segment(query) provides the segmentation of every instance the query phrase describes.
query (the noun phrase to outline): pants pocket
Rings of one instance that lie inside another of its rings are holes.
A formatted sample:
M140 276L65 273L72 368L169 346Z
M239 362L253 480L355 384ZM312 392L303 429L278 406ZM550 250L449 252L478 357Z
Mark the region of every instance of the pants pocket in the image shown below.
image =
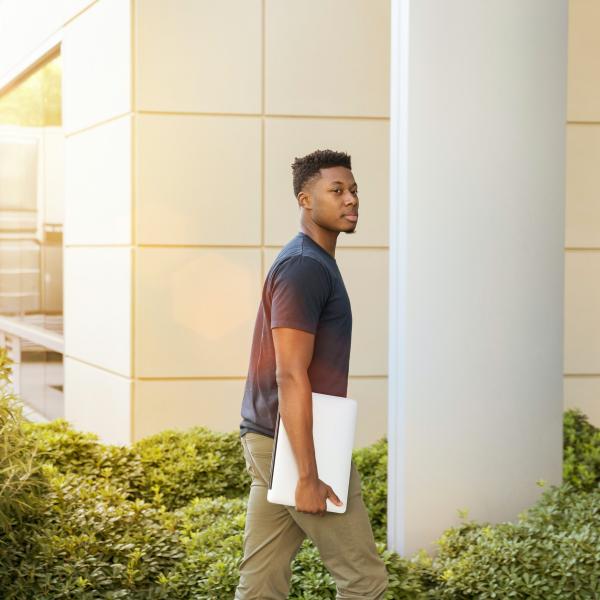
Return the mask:
M246 440L242 436L241 441L246 468L246 471L250 474L253 479L257 477L257 474L254 467L253 463L252 458L248 449Z
M272 459L273 443L273 438L257 434L244 440L243 441L248 472L252 475L255 483L261 485L267 485L270 478L270 472ZM251 434L246 434L246 437Z

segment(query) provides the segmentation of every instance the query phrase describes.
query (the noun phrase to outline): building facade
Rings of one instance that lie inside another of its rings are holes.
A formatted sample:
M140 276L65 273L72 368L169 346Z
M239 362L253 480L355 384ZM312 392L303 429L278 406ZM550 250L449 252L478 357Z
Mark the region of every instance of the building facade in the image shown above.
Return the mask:
M263 279L278 251L299 229L299 211L292 192L291 161L319 147L350 152L360 192L361 219L352 237L339 236L336 256L351 298L354 319L348 395L359 401L358 448L388 435L390 443L390 544L409 553L456 521L456 507L470 506L475 518L511 518L540 493L533 479L560 480L561 410L577 405L600 425L600 242L600 209L595 157L599 150L600 89L593 70L600 54L600 10L587 0L502 1L481 7L477 2L390 1L177 0L62 0L58 2L0 1L0 335L16 361L14 385L38 416L64 418L110 443L126 444L163 429L204 425L218 431L237 430L254 321ZM568 23L568 80L564 75Z
M189 1L170 2L102 0L96 2L4 3L5 23L13 22L3 41L1 70L5 83L15 64L31 70L30 57L59 51L62 77L62 126L65 159L64 178L64 416L78 427L98 433L106 442L127 443L164 429L201 424L223 432L237 428L254 322L264 276L278 251L299 229L299 208L292 192L292 160L321 146L350 152L364 200L361 222L352 238L339 237L336 257L346 281L355 314L349 392L360 401L362 412L356 443L361 447L387 434L387 303L389 71L389 7L387 2L354 3L345 10L335 2L325 6L316 22L313 7L258 0L228 3ZM32 311L21 300L19 318ZM332 27L338 40L347 39L353 43L332 43ZM52 407L47 416L60 415L60 407Z

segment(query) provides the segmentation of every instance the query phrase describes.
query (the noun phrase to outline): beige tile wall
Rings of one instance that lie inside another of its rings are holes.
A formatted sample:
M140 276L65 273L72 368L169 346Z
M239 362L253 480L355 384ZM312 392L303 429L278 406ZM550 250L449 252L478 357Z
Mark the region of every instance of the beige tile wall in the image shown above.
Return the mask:
M236 246L256 245L260 243L261 221L261 159L260 155L261 119L253 116L241 116L144 113L137 115L136 156L136 211L137 243L143 245L190 246L226 244Z
M65 358L64 363L65 415L78 429L96 432L102 440L113 443L129 443L132 431L131 409L134 374L132 368L133 270L135 249L132 245L133 204L132 197L132 24L130 3L119 0L100 0L85 8L81 2L71 9L81 8L81 12L71 17L64 28L61 51L63 62L63 125L66 151L65 164L64 309Z
M118 117L103 124L67 136L66 153L67 176L65 183L65 200L66 212L69 218L65 221L64 242L66 246L79 245L129 245L131 241L132 218L131 209L131 175L132 167L131 156L132 116L126 115Z
M266 78L265 83L265 109L268 114L370 117L389 117L389 79L390 25L389 2L380 0L368 2L361 0L310 0L306 2L295 2L291 0L266 0L265 55Z
M108 370L95 363L89 363L67 355L64 359L64 370L67 375L65 401L65 413L70 421L75 424L79 430L96 432L105 443L120 444L128 443L131 437L131 400L133 392L133 380L129 377Z
M122 0L100 0L79 15L67 25L62 44L63 66L63 129L67 135L130 112L132 79L131 70L131 4Z
M596 426L600 426L600 170L598 166L600 158L600 80L597 75L600 61L600 3L590 0L569 0L569 46L568 53L566 203L565 262L565 353L564 374L565 408L580 407Z
M353 156L354 174L361 188L361 220L352 238L339 237L337 256L352 299L354 322L349 394L358 397L361 409L356 445L363 446L387 434L387 322L389 1L312 1L306 2L243 0L220 3L198 0L180 1L176 11L167 0L136 0L134 4L134 235L133 440L163 429L203 424L220 431L237 430L254 324L264 277L277 252L299 229L299 212L292 192L291 167L294 157L325 147L347 151Z
M181 378L234 377L247 370L247 352L256 313L255 300L260 297L260 289L257 275L260 271L260 250L252 248L142 246L137 248L135 303L135 373L138 378L177 380Z
M176 4L168 0L134 0L136 15L136 110L141 111L187 113L248 114L261 112L262 82L260 75L262 60L262 0L239 0L216 2L209 0L178 0Z
M335 1L298 3L266 0L238 0L221 3L198 0L180 0L176 11L167 0L99 0L68 21L64 33L64 119L66 138L65 310L67 417L81 428L94 430L110 442L128 442L164 429L203 424L221 431L237 430L256 312L265 275L279 249L299 230L299 211L292 191L291 164L295 158L320 147L350 152L361 191L361 220L354 235L339 238L337 257L352 299L354 320L349 392L361 406L357 445L364 445L387 434L387 254L388 240L389 2ZM88 388L88 381L96 381L94 394Z

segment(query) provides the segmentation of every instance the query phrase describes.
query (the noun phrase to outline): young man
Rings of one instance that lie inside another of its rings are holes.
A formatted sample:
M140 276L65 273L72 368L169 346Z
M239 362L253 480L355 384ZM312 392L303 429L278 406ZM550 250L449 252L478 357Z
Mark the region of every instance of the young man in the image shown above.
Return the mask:
M318 549L324 564L335 580L338 599L381 600L387 588L389 575L377 551L369 519L362 497L359 474L352 460L346 511L341 513L326 512L326 498L340 506L336 491L318 477L312 433L312 391L346 397L351 340L352 318L350 301L334 255L338 233L354 234L358 218L358 189L351 170L351 157L345 153L328 150L318 150L292 163L294 193L300 208L300 230L282 249L267 273L255 325L248 373L241 411L240 435L247 469L252 477L246 519L243 559L240 564L240 579L235 595L236 600L282 600L288 597L291 574L291 563L307 535ZM278 409L300 470L293 507L268 502L267 495L276 420Z

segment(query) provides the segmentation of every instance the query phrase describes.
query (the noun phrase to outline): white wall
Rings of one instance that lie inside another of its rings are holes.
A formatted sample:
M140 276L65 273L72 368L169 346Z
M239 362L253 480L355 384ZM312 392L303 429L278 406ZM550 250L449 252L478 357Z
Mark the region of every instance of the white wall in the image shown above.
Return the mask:
M510 0L441 2L430 0L392 2L391 211L390 238L391 337L389 375L390 496L389 543L396 550L408 555L438 537L448 526L459 524L458 509L468 509L470 518L493 521L516 520L518 513L535 502L541 491L535 480L561 483L562 436L564 161L565 156L567 0Z

